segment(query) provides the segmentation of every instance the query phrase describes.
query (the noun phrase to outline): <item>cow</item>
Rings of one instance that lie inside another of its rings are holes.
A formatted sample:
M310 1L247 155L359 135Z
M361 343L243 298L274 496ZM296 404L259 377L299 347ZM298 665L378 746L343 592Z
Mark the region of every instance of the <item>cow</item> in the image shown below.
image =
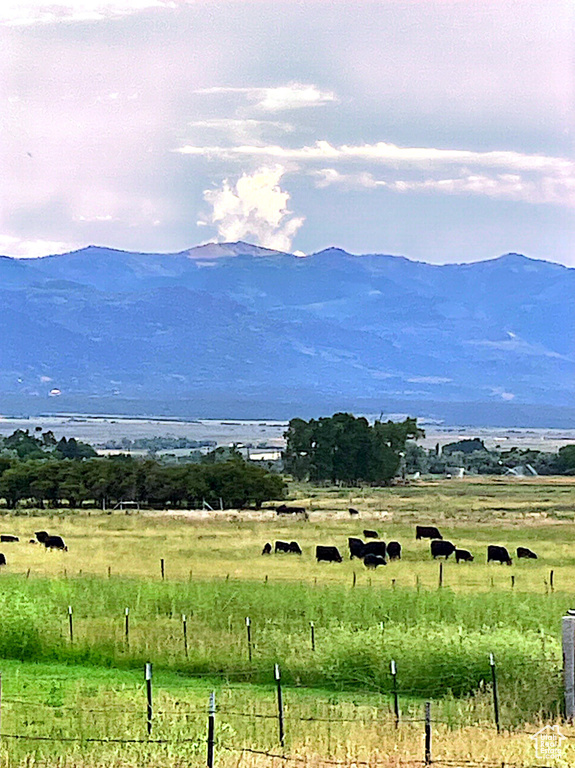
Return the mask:
M509 555L508 551L505 547L496 545L488 545L487 556L487 563L494 561L498 562L502 564L512 565L512 561Z
M307 519L309 518L309 516L305 508L306 507L292 506L288 506L283 504L276 508L276 515L300 515Z
M348 538L348 543L350 554L350 559L353 559L355 557L361 559L363 555L363 550L365 545L362 539L351 537Z
M364 558L364 565L368 568L374 569L381 565L387 565L385 558L380 555L371 554L367 554Z
M49 536L48 532L44 531L38 531L40 532L35 532L35 535L38 542L42 543L46 542L45 541Z
M61 536L57 535L49 535L43 542L44 546L48 549L59 549L64 551L68 551L68 547L66 546L64 541Z
M6 565L6 559L4 554L0 553L0 566Z
M289 553L290 551L290 545L288 542L280 541L276 541L274 550L276 554L279 553Z
M439 531L436 527L430 526L416 526L416 540L425 539L423 538L442 540L443 538Z
M7 534L1 534L0 537L0 542L19 542L19 537L13 535Z
M357 509L353 508L348 508L349 515L352 516L357 516L359 515L359 511Z
M468 562L472 562L474 559L472 555L468 550L460 549L456 548L455 553L456 563L459 563L461 561Z
M265 544L262 551L262 555L270 555L272 550L271 542L270 544L269 542Z
M34 544L34 545L38 543L36 539L30 539L29 542L30 544Z
M538 559L536 554L528 548L522 547L518 547L516 551L517 558L534 559Z
M390 560L397 560L401 559L401 544L396 541L390 541L387 545L387 555Z
M456 547L451 542L442 540L433 540L430 545L431 553L432 557L435 559L439 557L445 557L446 559L455 551Z
M302 551L299 545L296 541L290 541L289 546L289 552L294 554L301 555L302 555Z
M328 562L336 562L341 563L343 559L337 547L333 546L328 546L316 545L316 558L317 562L323 561Z
M377 555L385 558L386 554L386 546L385 542L381 541L372 541L366 543L363 549L362 556L364 559L366 555Z
M379 535L377 531L368 529L364 529L363 532L363 536L366 538L371 538L378 539Z

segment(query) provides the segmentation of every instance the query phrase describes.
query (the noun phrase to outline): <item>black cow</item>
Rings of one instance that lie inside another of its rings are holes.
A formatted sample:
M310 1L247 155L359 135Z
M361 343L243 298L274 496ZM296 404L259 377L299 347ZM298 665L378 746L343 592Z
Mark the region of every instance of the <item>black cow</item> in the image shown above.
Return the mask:
M368 529L364 529L363 532L363 536L366 538L371 538L378 539L379 535L377 531Z
M296 541L291 541L289 544L289 552L294 554L301 555L302 555L302 551L299 545Z
M386 546L385 542L381 541L372 541L366 543L363 549L362 557L365 558L366 555L377 555L385 558L386 554Z
M42 543L46 542L45 541L49 536L48 532L44 531L38 531L40 532L35 532L35 535L38 542Z
M270 544L269 542L265 544L263 549L262 551L262 555L270 555L272 550L271 542Z
M445 557L446 559L454 552L456 548L451 542L442 540L433 540L430 545L432 555L434 559L441 557Z
M364 557L364 565L368 568L374 569L381 565L386 565L386 559L380 555L369 554Z
M455 553L456 563L459 563L461 561L468 562L472 562L474 559L472 555L468 550L460 549L455 548Z
M348 542L350 554L350 559L356 557L360 559L363 557L363 550L365 545L362 539L352 537L348 537Z
M0 542L19 542L19 537L13 535L5 534L1 534L0 537Z
M29 542L31 544L36 544L38 543L36 539L30 539Z
M275 548L274 550L276 554L279 553L289 553L290 551L290 545L288 542L280 541L276 541L275 544Z
M517 554L517 558L538 559L536 554L528 548L522 547L518 547L516 551Z
M5 555L1 553L0 554L0 566L8 564L6 562L6 560Z
M304 507L294 506L288 506L283 504L276 508L276 515L301 515L307 519L309 518L308 513Z
M359 511L357 509L353 508L349 508L348 511L351 517L352 516L357 516L359 515Z
M423 538L442 540L443 538L439 531L436 527L430 526L416 526L416 540L425 539Z
M387 545L387 555L390 560L397 560L401 559L401 544L396 541L390 541Z
M320 561L331 562L335 562L342 563L342 558L337 547L333 546L328 546L316 545L316 559L319 563Z
M44 546L48 549L58 549L68 551L68 547L66 546L64 541L61 536L57 535L49 535L43 542Z
M511 565L512 561L509 555L508 551L505 547L496 545L488 545L487 558L487 563L494 561L503 564Z

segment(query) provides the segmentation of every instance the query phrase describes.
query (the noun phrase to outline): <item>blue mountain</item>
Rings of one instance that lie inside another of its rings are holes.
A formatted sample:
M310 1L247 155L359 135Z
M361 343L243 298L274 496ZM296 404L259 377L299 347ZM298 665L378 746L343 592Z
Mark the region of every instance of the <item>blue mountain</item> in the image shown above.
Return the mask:
M69 253L26 261L0 257L0 407L1 411L161 409L176 413L265 416L323 412L337 408L387 410L390 403L421 411L426 403L467 404L467 410L497 413L506 408L553 407L556 413L575 406L575 270L512 253L484 262L438 266L383 254L353 255L334 247L302 258L240 242L201 246L173 254L135 253L93 246ZM48 397L51 389L61 390L59 398Z

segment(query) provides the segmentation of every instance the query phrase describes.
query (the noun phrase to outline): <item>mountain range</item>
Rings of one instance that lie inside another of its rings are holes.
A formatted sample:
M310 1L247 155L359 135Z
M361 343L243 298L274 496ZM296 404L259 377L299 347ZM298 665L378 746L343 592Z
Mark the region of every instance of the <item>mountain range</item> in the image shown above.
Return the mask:
M334 247L301 258L241 242L203 245L174 254L134 253L95 246L39 259L0 258L0 412L27 413L70 411L257 418L320 414L342 409L384 412L398 410L443 418L457 412L459 423L537 422L545 412L548 426L575 424L575 269L514 254L468 264L433 265L385 254L353 255Z

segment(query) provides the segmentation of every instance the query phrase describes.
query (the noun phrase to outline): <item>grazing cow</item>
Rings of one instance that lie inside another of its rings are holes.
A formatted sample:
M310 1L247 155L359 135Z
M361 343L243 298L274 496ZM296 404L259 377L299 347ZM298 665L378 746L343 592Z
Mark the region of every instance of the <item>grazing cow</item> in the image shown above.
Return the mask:
M538 559L536 554L528 548L522 547L518 547L516 551L518 559L519 558L534 559Z
M58 549L68 551L68 547L66 546L64 541L61 536L57 535L51 535L46 538L43 543L46 549Z
M276 515L300 515L307 519L310 517L304 507L294 506L288 506L283 504L276 508Z
M378 539L379 535L377 531L368 529L364 529L363 532L363 536L366 538L371 538Z
M276 554L279 553L289 553L290 551L290 545L288 542L280 541L276 541L275 544L275 548L274 550Z
M381 565L387 565L385 558L380 555L369 554L364 557L364 565L368 568L374 569Z
M337 547L333 546L328 546L316 545L316 559L319 563L320 561L331 562L335 562L342 563L342 558Z
M357 516L359 515L359 511L357 509L353 508L348 508L349 515L352 516Z
M299 545L296 541L290 541L289 546L289 552L294 554L301 555L302 555L302 551Z
M0 537L0 542L19 542L19 537L13 535L5 534L1 534Z
M45 541L49 536L48 532L44 531L38 531L40 532L35 532L35 535L38 542L42 543L46 542Z
M401 544L396 541L390 541L387 545L387 555L390 560L397 560L401 559Z
M4 554L0 553L0 566L6 565L6 559Z
M496 545L488 545L487 558L487 563L494 561L503 564L511 565L512 561L509 555L508 551L505 547Z
M436 527L430 526L416 526L416 540L424 539L424 538L441 540L443 538L439 531Z
M363 555L364 543L362 539L352 537L348 537L348 542L350 554L350 559L353 559L355 557L361 559Z
M455 548L455 553L456 563L459 563L461 561L468 562L472 562L474 559L472 555L468 550L460 549Z
M362 557L365 558L365 556L371 554L380 556L385 558L386 554L386 546L385 542L381 541L372 541L366 543L363 549Z
M446 559L454 552L456 548L451 542L442 540L433 540L430 545L432 555L434 559L441 557L445 557Z
M263 549L262 551L262 555L270 555L272 551L272 549L271 542L270 544L269 542L265 544Z

